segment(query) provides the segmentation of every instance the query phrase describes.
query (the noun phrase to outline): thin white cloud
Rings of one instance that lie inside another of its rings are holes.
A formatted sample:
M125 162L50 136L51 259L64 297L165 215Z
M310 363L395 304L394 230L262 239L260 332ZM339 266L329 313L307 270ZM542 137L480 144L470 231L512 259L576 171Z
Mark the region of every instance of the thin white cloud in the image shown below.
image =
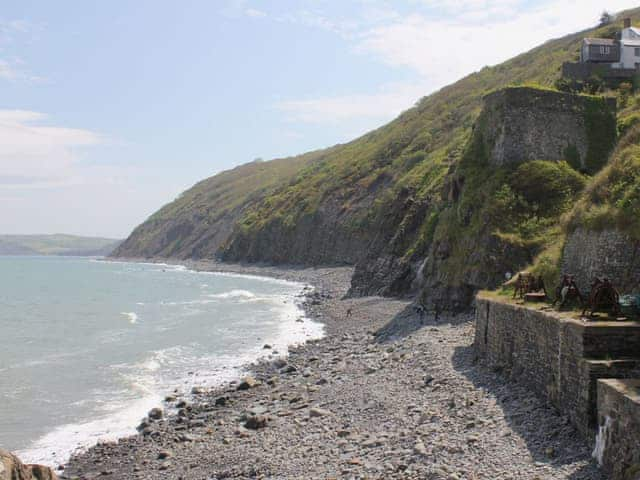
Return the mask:
M245 14L250 17L256 18L265 17L268 15L263 11L253 8L249 8L245 10Z
M413 14L386 25L374 28L363 34L363 38L356 46L356 51L372 55L390 66L409 68L416 71L428 81L434 89L488 65L496 64L551 39L595 24L602 7L601 2L592 0L582 0L578 3L554 0L514 15L508 15L516 2L509 0L500 0L493 2L482 0L471 0L467 2L445 1L436 1L430 3L447 4L452 8L467 4L477 7L453 17L434 20L421 14ZM622 8L633 6L633 1L610 1L611 6ZM481 22L473 15L479 12L484 17Z
M411 4L416 7L413 13L401 14L383 0L361 0L365 7L359 18L338 22L319 15L289 14L299 22L341 34L355 53L369 56L394 68L402 68L417 74L420 79L412 84L398 84L391 86L382 86L375 93L287 100L276 105L292 120L310 123L337 123L362 118L389 120L423 96L487 65L494 65L554 38L595 25L603 8L600 0L548 0L533 8L526 8L523 0L412 0ZM635 0L611 0L606 5L607 9L616 11L637 6ZM351 25L351 29L338 28L334 25Z
M0 110L0 188L15 188L20 186L57 185L77 181L79 173L75 167L78 159L79 151L83 148L105 143L104 137L94 132L88 130L46 125L41 124L48 116L39 112L20 110Z
M17 45L32 42L36 39L42 27L25 20L17 19L19 20L0 20L0 52L4 55L0 59L0 78L12 82L20 81L33 82L43 81L42 77L29 73L24 61L17 56L9 53L17 48Z
M276 105L278 109L286 113L289 121L296 122L301 122L319 124L335 124L359 118L378 119L385 119L392 118L413 105L420 96L424 87L419 85L401 84L393 84L382 87L376 92L368 94L347 95L283 101Z

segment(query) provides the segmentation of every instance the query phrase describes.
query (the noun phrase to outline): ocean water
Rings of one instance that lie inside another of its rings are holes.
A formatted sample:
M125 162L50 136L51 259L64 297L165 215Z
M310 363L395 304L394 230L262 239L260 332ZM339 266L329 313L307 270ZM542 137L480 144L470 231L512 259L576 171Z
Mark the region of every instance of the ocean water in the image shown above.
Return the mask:
M275 279L230 274L194 272L181 267L153 264L107 262L84 258L38 257L0 257L0 447L17 453L25 460L54 466L65 461L73 450L135 432L135 427L150 408L160 405L163 396L176 390L188 393L193 386L215 385L239 376L244 365L270 353L262 347L267 342L284 355L287 346L322 335L322 326L303 318L299 303L304 285Z

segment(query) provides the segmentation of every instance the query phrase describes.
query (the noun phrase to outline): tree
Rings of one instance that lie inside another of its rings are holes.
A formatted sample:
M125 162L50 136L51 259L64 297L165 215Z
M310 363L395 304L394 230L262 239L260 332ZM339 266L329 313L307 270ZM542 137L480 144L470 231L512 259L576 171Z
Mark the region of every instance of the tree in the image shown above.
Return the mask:
M624 108L628 105L628 101L633 91L633 85L629 82L621 82L618 88L618 93L619 105Z
M570 93L574 93L576 89L574 83L574 82L565 78L559 78L555 81L554 85L557 90L564 92Z
M596 75L593 75L587 79L584 83L583 89L588 93L592 95L595 95L604 91L605 84L603 79Z
M605 10L606 11L603 11L600 17L600 21L599 25L602 26L608 25L614 21L614 15L609 12Z

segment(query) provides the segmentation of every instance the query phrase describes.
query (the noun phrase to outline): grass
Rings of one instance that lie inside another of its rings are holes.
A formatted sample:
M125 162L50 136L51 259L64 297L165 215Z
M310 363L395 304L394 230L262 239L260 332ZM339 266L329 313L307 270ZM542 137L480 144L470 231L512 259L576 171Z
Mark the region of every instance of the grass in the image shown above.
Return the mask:
M614 228L626 233L636 240L640 240L640 125L631 127L620 142L608 166L594 178L572 213L568 226L569 232L580 227L596 231Z

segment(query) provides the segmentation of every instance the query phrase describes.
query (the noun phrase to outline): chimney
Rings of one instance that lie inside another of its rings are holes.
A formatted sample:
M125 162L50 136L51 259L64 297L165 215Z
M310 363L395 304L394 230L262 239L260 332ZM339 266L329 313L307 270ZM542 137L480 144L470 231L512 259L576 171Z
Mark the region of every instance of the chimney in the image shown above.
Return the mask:
M628 17L624 19L624 28L630 28L631 26L631 18Z

